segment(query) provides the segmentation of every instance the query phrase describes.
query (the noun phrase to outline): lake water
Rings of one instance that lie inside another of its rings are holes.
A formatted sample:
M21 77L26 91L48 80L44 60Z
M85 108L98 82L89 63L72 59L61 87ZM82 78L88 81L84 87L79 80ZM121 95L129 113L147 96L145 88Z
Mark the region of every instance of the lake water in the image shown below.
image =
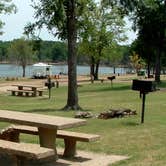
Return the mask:
M14 65L8 64L0 64L0 77L21 77L22 75L22 67ZM52 75L59 74L60 72L64 73L67 73L68 70L66 69L68 68L67 65L53 65L52 68ZM90 67L88 66L79 66L78 64L77 69L77 74L80 75L86 75L90 73ZM109 67L99 67L99 74L113 74L113 68ZM31 77L33 72L33 67L34 66L30 65L26 67L26 77ZM125 74L127 70L127 68L116 68L116 73L123 74Z

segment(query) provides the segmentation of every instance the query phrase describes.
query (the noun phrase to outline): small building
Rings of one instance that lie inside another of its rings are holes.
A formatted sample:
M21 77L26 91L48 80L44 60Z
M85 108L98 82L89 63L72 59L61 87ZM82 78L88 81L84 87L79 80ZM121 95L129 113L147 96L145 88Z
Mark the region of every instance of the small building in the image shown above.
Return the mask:
M32 68L33 66L33 76L31 77L36 78L46 78L52 74L51 67L53 66L48 64L42 63L35 63L37 64L33 64Z

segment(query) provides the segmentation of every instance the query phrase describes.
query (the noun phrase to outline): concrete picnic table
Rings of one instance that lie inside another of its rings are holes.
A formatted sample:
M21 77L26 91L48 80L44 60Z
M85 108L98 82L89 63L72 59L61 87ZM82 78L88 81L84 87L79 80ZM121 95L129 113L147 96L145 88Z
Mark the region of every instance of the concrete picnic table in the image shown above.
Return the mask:
M5 110L0 110L0 121L3 122L7 122L11 123L24 125L33 126L38 128L40 144L41 147L45 147L54 149L55 151L56 156L57 158L56 144L56 140L57 130L62 129L75 127L83 125L87 124L86 123L86 121L81 119L67 118L66 117L52 116L40 114L30 113L21 112Z
M37 96L37 91L40 87L40 89L44 87L42 86L30 85L16 84L11 85L14 86L18 87L18 90L24 90L24 88L29 88L34 92L33 95L36 96ZM20 96L21 96L21 95L20 94Z

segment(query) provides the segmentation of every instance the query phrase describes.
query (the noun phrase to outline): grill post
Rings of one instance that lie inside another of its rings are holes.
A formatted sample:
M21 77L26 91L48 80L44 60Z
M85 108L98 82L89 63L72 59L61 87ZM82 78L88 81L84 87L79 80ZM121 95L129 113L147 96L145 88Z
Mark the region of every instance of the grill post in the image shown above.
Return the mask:
M139 91L140 92L139 96L140 96L141 99L142 97L142 108L141 119L141 123L144 123L144 119L145 107L146 94L149 94L147 93L152 92L156 90L156 86L154 82L153 81L137 80L133 80L132 89L133 90Z
M49 76L46 83L45 81L45 86L47 86L49 91L49 100L51 97L51 88L55 86L55 83L51 81L51 78Z

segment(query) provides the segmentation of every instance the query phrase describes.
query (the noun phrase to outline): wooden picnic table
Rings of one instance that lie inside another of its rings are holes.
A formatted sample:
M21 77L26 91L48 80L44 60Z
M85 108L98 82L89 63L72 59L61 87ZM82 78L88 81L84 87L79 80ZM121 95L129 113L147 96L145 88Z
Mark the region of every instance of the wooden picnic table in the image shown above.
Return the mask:
M27 89L28 88L33 91L33 96L35 96L36 98L37 94L37 90L43 88L43 86L29 85L17 84L15 84L11 86L15 86L19 88L17 89L21 91L24 90L26 91ZM19 94L21 97L23 93L20 92ZM40 95L41 97L41 93L39 93ZM25 90L25 88L26 88L26 89Z
M28 113L12 111L4 110L0 110L0 121L5 122L7 122L17 124L32 126L37 127L38 129L40 144L41 147L51 148L55 150L56 157L57 157L56 144L56 142L57 130L62 129L75 127L83 125L87 124L86 123L86 121L81 119L67 118L66 117L52 116L40 114Z

